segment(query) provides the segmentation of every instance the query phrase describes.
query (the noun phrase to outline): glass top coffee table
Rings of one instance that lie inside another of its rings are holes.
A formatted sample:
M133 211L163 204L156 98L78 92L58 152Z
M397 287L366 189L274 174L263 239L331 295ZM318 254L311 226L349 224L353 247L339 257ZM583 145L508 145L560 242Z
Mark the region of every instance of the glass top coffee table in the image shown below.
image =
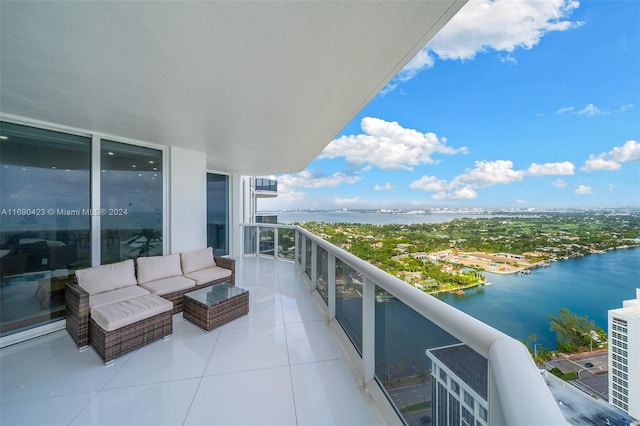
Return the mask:
M249 292L241 288L225 283L220 283L184 294L183 318L197 325L207 331L211 330L244 315L248 314L249 310Z

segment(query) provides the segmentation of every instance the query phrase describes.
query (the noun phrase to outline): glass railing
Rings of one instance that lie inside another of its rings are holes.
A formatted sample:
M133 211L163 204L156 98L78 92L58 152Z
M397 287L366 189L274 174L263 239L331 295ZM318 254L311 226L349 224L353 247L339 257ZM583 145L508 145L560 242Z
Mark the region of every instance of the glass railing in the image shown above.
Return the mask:
M362 385L376 402L382 416L390 423L446 425L450 424L495 425L567 424L526 348L521 343L299 227L259 224L244 225L245 234L244 241L254 245L252 249L244 248L244 253L283 257L282 252L291 253L287 258L293 260L325 302L328 320L353 347L350 355ZM264 250L262 243L278 241L272 250ZM260 236L259 246L255 236Z
M255 183L255 190L258 191L264 191L277 192L277 182L278 181L269 179L261 178L256 178Z
M294 260L296 257L296 240L297 236L295 227L291 226L275 226L271 224L252 224L243 226L243 253L246 255L262 255L276 257L276 258Z

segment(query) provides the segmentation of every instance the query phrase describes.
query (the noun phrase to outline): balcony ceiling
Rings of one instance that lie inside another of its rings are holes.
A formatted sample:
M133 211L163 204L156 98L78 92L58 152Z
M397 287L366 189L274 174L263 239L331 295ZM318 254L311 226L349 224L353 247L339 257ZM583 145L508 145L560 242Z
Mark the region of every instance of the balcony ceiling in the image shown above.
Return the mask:
M379 2L74 2L2 1L0 17L0 112L7 114L98 132L109 136L194 149L207 153L207 166L212 170L253 175L299 171L305 167L463 5L466 0Z

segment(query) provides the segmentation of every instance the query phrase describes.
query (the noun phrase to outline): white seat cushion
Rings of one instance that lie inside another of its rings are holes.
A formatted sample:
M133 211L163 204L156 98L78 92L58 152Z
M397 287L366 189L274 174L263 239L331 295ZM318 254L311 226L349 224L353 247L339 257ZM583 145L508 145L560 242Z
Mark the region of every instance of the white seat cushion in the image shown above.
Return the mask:
M120 328L168 311L172 311L173 307L173 303L158 296L151 294L142 296L96 307L91 310L91 317L104 331L112 331Z
M141 284L142 287L152 293L160 296L195 287L197 283L193 280L182 276L177 276L157 280Z
M89 296L89 304L90 308L134 298L151 293L147 290L137 285L135 286L130 286L106 292L94 294Z
M181 263L179 254L175 254L171 255L146 257L140 257L136 259L138 283L141 284L145 283L170 277L181 276L182 274Z
M180 253L182 269L184 275L188 274L192 272L208 268L216 265L211 247L204 249Z
M231 270L216 266L196 271L185 275L185 277L189 278L195 281L198 285L202 285L212 281L231 276L232 272Z
M128 260L111 264L103 265L81 270L75 272L78 284L91 295L133 285L137 285L133 260L129 259Z

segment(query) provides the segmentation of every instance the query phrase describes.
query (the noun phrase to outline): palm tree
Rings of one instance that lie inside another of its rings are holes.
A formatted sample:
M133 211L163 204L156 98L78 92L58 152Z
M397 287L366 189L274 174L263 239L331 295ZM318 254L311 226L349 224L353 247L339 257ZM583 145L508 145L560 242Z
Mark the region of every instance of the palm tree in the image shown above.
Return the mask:
M162 242L162 234L160 229L154 228L144 228L138 233L132 237L129 241L135 242L140 245L131 249L129 254L134 258L148 256L155 245L154 243Z

